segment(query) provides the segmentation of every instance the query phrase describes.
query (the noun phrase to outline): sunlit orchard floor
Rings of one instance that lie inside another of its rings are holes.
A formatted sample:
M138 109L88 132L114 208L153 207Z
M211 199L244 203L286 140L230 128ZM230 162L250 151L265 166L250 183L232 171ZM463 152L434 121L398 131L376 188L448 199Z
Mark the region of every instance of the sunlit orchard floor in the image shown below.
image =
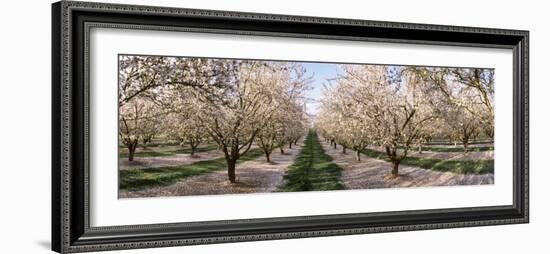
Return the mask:
M132 169L151 168L173 166L185 165L190 164L201 161L205 161L223 157L223 152L216 150L204 152L197 152L193 157L189 154L178 154L165 156L143 157L138 157L134 158L134 161L130 161L125 157L119 157L119 169L122 170ZM176 150L173 147L172 150ZM170 150L164 150L167 151L172 151Z
M456 148L461 148L462 146L462 144L460 143L456 143L456 145L450 144L452 145L446 144L429 144L430 147L437 147ZM472 148L479 147L485 147L494 145L491 142L475 143L475 140L474 143L469 144L468 147Z
M283 177L302 149L304 140L302 140L291 149L285 148L285 154L280 154L278 150L272 153L272 163L266 163L264 155L256 155L237 165L237 183L230 184L227 178L227 172L221 167L213 172L209 171L195 175L185 177L167 185L160 184L156 187L150 187L144 186L135 190L126 190L119 193L120 198L168 196L207 195L239 193L253 193L278 191L284 184ZM347 189L362 189L400 187L410 187L468 185L491 184L495 182L493 173L479 174L462 174L450 172L440 172L424 168L411 166L404 164L400 165L398 178L389 177L391 166L389 162L362 154L359 162L355 160L355 153L350 150L344 155L339 144L336 150L328 143L321 141L321 145L326 154L333 158L333 162L342 167L341 180ZM128 162L125 157L120 157L120 170L137 169L146 169L161 177L164 173L155 169L165 167L180 167L198 162L210 164L213 160L223 160L223 155L220 151L203 149L207 151L197 152L194 157L187 154L176 154L165 156L146 156L136 157L134 162ZM442 152L424 151L420 153L415 151L408 155L412 157L459 161L492 159L493 151L469 152ZM162 151L169 152L175 150L178 146L166 146L164 147L152 147L138 152ZM489 145L479 145L476 147L491 146ZM445 146L449 148L455 146Z
M199 146L193 156L190 155L190 147L173 146L175 145L142 148L143 147L136 148L136 155L133 161L129 161L126 148L120 148L121 153L119 157L119 169L122 170L135 169L154 168L189 165L196 162L205 161L221 158L223 157L223 153L218 149L216 144L211 143L209 144L204 144ZM252 148L256 148L256 145L252 145Z
M154 187L143 190L122 192L118 196L122 198L154 197L163 196L211 195L220 194L274 192L279 186L283 185L283 177L289 165L291 165L303 146L303 139L291 148L285 147L285 153L281 154L277 148L271 155L272 163L266 162L265 156L260 156L254 159L237 165L237 183L232 184L227 179L227 172L224 170L188 177L168 186Z
M425 151L420 152L417 150L408 151L408 155L412 157L417 157L434 159L445 160L486 160L493 159L494 155L494 151L482 151L478 152L474 151L470 151L466 153L460 151L452 152L438 152L423 150ZM368 147L371 149L376 150L381 152L385 152L383 148L377 147ZM454 148L454 146L438 146L442 148ZM481 145L475 147L486 147ZM460 146L456 148L461 149Z
M342 179L345 185L349 189L363 189L378 188L401 187L416 187L439 186L466 185L494 184L494 174L459 174L448 172L439 172L423 168L400 165L399 170L399 177L395 178L389 176L392 164L383 160L376 159L361 155L361 161L356 161L354 152L350 151L343 155L340 145L336 149L326 142L322 142L323 148L327 154L331 156L337 164L344 168L342 175Z

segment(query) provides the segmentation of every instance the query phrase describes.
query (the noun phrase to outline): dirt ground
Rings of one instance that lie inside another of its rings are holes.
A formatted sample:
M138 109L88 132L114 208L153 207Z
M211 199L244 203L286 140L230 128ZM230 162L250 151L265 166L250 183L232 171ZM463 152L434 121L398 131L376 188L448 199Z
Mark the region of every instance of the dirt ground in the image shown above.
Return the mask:
M471 185L490 184L494 183L494 174L475 175L471 174L467 175L448 172L439 172L405 165L401 165L399 169L399 177L395 178L389 177L389 173L391 169L391 163L361 155L361 162L356 162L354 151L349 151L343 155L340 145L336 150L328 144L323 141L323 146L327 154L334 158L334 162L344 168L342 175L342 179L347 188L352 189L386 188L393 187L413 187L436 186Z
M155 197L164 196L212 195L221 194L250 193L273 192L279 186L283 184L283 176L288 168L293 162L303 145L303 140L297 143L292 149L285 148L285 154L280 154L278 149L274 150L271 156L272 163L266 162L265 156L261 156L255 159L238 164L236 169L237 183L231 184L228 180L226 171L222 170L211 173L186 178L172 185L163 187L151 188L146 190L120 193L121 198Z
M457 143L456 145L452 145L438 144L429 144L430 147L437 147L454 148L461 148L463 147L461 143ZM491 143L483 143L481 144L470 144L467 146L471 148L476 147L483 147L492 146L495 144Z
M408 155L412 157L417 157L434 159L445 160L489 160L494 158L494 151L470 152L466 153L462 152L443 152L423 151L420 153L416 150L409 150ZM368 147L371 149L382 152L386 152L382 148L378 147ZM448 147L453 147L451 146L445 146Z
M283 176L288 168L293 162L303 145L303 140L291 149L285 148L285 155L276 150L271 155L272 163L267 163L263 155L255 159L237 165L237 183L231 184L227 179L227 172L222 170L211 173L186 178L172 185L168 186L151 188L146 190L120 193L120 198L129 198L171 196L206 195L245 193L253 193L272 192L283 184ZM395 178L389 176L391 163L361 155L361 162L356 162L354 151L348 150L347 154L342 154L341 146L335 149L325 142L321 142L326 153L332 157L337 164L344 168L342 175L342 180L348 189L363 189L378 188L443 186L494 184L494 174L475 175L471 174L466 175L447 172L439 172L405 165L401 165L399 171L399 177ZM199 157L193 157L183 154L174 156L158 157L144 157L138 159L130 165L126 164L125 168L129 168L179 165L218 158L223 155L218 151L199 153ZM459 157L436 155L432 154L450 154L433 152L422 152L423 156L433 156L430 158L444 158L455 159ZM475 152L479 154L488 152ZM462 153L450 153L451 154L464 154ZM419 156L413 153L413 156Z
M188 154L179 154L168 156L146 157L135 157L134 161L130 161L126 158L119 158L119 170L162 167L171 166L188 165L200 161L210 160L223 157L223 152L215 150L212 151L196 153L195 152L195 156L191 156Z

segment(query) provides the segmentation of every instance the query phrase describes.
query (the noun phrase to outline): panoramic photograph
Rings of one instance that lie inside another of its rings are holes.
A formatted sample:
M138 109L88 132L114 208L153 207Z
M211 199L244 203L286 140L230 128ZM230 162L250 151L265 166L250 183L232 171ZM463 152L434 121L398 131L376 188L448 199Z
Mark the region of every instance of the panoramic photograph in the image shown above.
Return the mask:
M204 195L395 188L457 186L494 184L494 69L432 66L409 66L385 64L338 63L212 58L173 56L118 55L119 164L118 168L119 198L135 198Z

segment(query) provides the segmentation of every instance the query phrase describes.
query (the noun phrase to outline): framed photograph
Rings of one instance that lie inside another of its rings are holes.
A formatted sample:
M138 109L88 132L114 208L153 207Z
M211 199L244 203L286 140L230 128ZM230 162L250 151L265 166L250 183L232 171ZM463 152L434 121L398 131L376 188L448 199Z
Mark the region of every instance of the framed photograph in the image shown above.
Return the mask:
M524 223L529 219L528 151L528 31L295 16L81 2L63 1L52 4L52 250L63 253L356 234Z

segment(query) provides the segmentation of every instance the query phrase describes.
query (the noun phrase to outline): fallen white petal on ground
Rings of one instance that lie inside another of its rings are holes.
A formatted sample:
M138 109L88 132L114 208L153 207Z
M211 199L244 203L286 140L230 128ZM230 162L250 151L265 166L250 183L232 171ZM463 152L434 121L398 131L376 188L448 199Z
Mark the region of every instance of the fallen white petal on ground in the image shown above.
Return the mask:
M473 151L465 153L463 152L444 152L422 151L420 154L417 150L413 149L408 151L408 156L413 157L425 158L443 160L490 160L494 158L494 151L487 151L475 152ZM385 152L383 148L377 147L369 147L369 149L375 150L381 152Z
M255 159L237 164L236 173L237 183L229 183L226 169L210 173L189 177L169 186L157 187L139 191L123 192L119 194L119 198L128 198L147 197L170 196L207 195L225 194L273 192L283 184L283 176L302 148L303 144L303 139L291 149L285 148L285 154L280 154L279 149L276 149L271 156L272 163L266 162L265 156L262 155Z
M349 149L346 154L342 154L341 145L335 149L326 142L322 142L325 152L333 158L335 163L345 169L342 173L342 179L347 189L364 189L379 188L402 187L448 186L459 185L469 185L494 184L494 174L488 174L477 175L471 174L459 174L448 172L441 172L400 164L399 171L399 176L395 178L388 177L392 167L391 163L381 160L368 157L362 154L359 162L355 160L355 152Z
M449 148L461 148L463 147L462 143L457 143L456 145L450 144L430 144L426 146L432 147ZM483 147L492 146L495 144L491 143L479 143L477 144L469 144L468 147L470 148L479 147Z
M196 162L215 159L223 157L223 153L221 151L213 150L214 151L202 152L196 152L194 157L189 154L179 154L166 156L146 157L135 157L134 161L130 161L126 158L119 158L119 170L133 169L150 168L154 168L172 166L178 166L191 164Z

